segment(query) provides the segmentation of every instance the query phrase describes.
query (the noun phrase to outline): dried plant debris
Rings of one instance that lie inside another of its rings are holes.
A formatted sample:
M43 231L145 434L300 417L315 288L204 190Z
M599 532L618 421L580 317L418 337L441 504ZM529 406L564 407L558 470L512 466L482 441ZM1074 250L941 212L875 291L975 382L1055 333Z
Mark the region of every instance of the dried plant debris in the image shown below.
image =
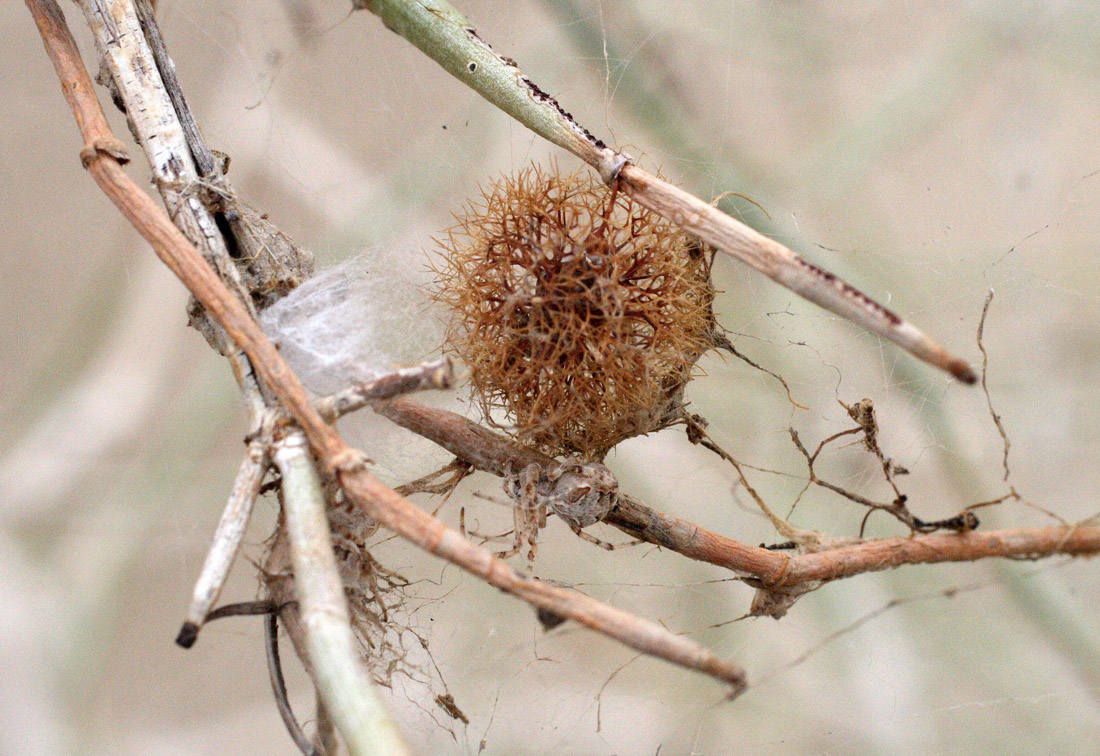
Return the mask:
M429 699L449 698L455 711L460 711L448 692L446 683L433 658L426 632L419 626L418 611L429 603L402 574L386 567L371 553L368 543L377 530L377 524L356 507L345 500L335 487L330 493L331 504L328 508L333 547L349 607L352 627L361 645L362 658L376 683L394 689L398 676L404 680L397 686L406 691L417 690L430 692Z
M411 581L400 572L385 566L374 552L376 546L389 537L379 533L377 523L346 498L343 491L333 478L325 480L326 508L333 550L348 606L351 626L359 647L360 656L375 683L412 702L431 719L446 728L460 708L451 695L442 671L435 660L429 639L430 621L422 615L439 599L428 596L421 581ZM297 590L290 561L289 541L284 522L280 523L268 544L262 563L261 577L268 597L287 609L280 618L290 634L301 638L297 601ZM447 717L436 716L439 709L446 711ZM434 701L434 705L420 705L421 701ZM439 699L449 700L450 708Z
M267 217L238 202L234 196L218 196L218 203L212 206L213 216L224 237L230 258L236 267L241 289L251 300L250 304L256 312L262 312L310 278L314 271L314 257L311 252L299 246L269 221ZM215 349L223 353L224 341L202 307L192 297L188 305L189 324L200 332Z
M301 247L269 221L265 214L260 214L245 205L236 203L215 215L216 221L230 231L226 236L230 243L230 255L236 261L244 286L253 298L253 303L257 311L263 311L314 275L314 255Z
M583 173L561 176L556 169L532 167L499 181L474 203L442 242L444 257L438 268L434 298L450 310L445 347L466 362L478 400L490 423L504 414L514 435L552 455L574 455L598 461L619 441L666 427L682 419L682 393L701 354L716 344L709 254L692 236Z

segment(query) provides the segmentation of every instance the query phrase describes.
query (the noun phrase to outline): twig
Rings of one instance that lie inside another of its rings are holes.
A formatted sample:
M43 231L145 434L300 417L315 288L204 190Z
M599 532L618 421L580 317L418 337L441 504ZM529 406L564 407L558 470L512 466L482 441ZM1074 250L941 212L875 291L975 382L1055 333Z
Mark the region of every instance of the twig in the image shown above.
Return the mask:
M241 347L262 379L304 432L316 456L337 479L350 500L377 521L431 553L444 558L496 586L539 607L577 621L634 648L729 682L735 694L744 688L744 673L738 666L720 658L693 641L676 636L660 625L612 608L579 593L522 578L487 550L471 543L378 481L364 467L362 453L350 448L316 410L307 391L243 305L230 292L197 251L148 196L124 172L110 151L116 143L101 115L78 115L78 124L101 123L104 129L85 131L84 164L97 183L235 343ZM43 39L52 57L63 59L57 67L65 82L80 78L77 88L91 93L91 83L58 8L51 0L25 0L36 17L53 17L61 22L43 30ZM99 109L95 99L70 97L71 87L64 88L72 108Z
M179 189L184 195L197 197L211 214L223 239L228 258L221 258L215 269L235 269L241 285L231 276L227 281L242 300L262 310L297 286L313 272L313 255L298 246L261 215L241 202L226 175L230 161L228 156L215 153L208 145L188 105L158 24L147 0L133 0L133 8L157 68L163 88L173 107L198 173L194 180ZM192 307L192 324L208 337L221 338L203 317ZM210 252L221 255L221 248L213 248ZM155 86L158 80L152 78L148 83Z
M296 432L276 442L273 458L282 476L283 502L301 618L310 660L319 694L352 754L398 756L409 752L377 692L356 649L343 587L332 547L323 488L304 437Z
M998 498L970 506L969 510L1001 503L1008 500L1012 500L1026 507L1036 510L1070 528L1070 524L1058 514L1023 497L1010 480L1011 474L1009 463L1009 455L1011 443L1000 414L996 410L987 384L988 368L988 354L984 345L984 330L989 310L994 297L994 292L991 288L984 303L977 332L977 345L982 354L981 385L987 404L988 411L1002 441L1002 479L1007 485L1008 491Z
M103 191L151 245L158 256L205 306L236 343L248 345L255 353L255 359L264 365L256 370L281 387L280 399L293 416L300 419L310 438L320 445L327 459L348 449L314 410L307 392L250 315L242 302L233 296L195 248L148 195L121 169L120 162L126 159L126 150L111 132L93 91L93 86L59 8L50 0L26 0L38 24L48 52L63 84L63 91L75 115L85 141L80 156L83 164Z
M320 756L301 728L290 706L281 663L278 639L278 608L273 606L271 611L267 613L264 624L265 636L266 659L277 708L284 723L292 739L304 756Z
M751 367L772 377L782 385L790 404L800 409L809 410L807 406L795 400L785 379L779 374L759 364L738 350L732 342L724 332L715 333L716 348L726 350L733 356Z
M239 602L220 606L208 613L205 619L207 623L228 617L265 615L275 611L278 605L270 600L255 600L257 601Z
M216 159L206 143L186 101L176 73L175 66L169 55L157 22L152 4L146 0L133 0L133 6L154 60L163 80L164 87L171 101L200 176L206 178L218 175Z
M974 531L922 535L909 538L876 539L823 552L798 555L792 559L789 571L776 585L790 586L809 581L838 579L864 573L889 569L906 564L924 564L965 561L994 557L1032 560L1057 554L1088 555L1100 552L1100 526L1077 526L1064 527L1023 528L984 532Z
M851 285L698 198L639 168L626 155L618 154L580 125L559 103L525 76L513 59L497 54L458 11L444 0L353 0L353 8L365 8L379 16L388 28L400 34L461 81L539 135L579 157L599 172L604 181L629 194L635 201L685 229L718 250L749 265L800 296L895 343L918 358L947 371L965 383L974 384L978 378L965 361L950 354L922 332Z
M800 530L791 525L787 520L775 513L751 484L740 462L723 448L707 433L705 419L697 415L686 415L685 422L688 438L691 443L700 445L712 452L731 465L737 474L739 484L751 497L762 512L782 536L803 547L813 543L819 543L825 538L821 533Z
M336 751L325 751L319 754L315 750L302 730L290 706L280 658L278 638L278 614L289 606L269 599L224 605L208 613L205 618L207 623L227 617L265 615L265 646L268 671L277 708L291 737L305 756L322 756Z
M974 506L968 507L961 513L952 517L934 521L924 521L912 513L907 506L908 496L900 491L894 480L894 472L891 460L885 456L877 442L878 429L871 400L865 399L853 406L843 405L857 423L856 427L833 434L820 442L813 453L809 453L796 430L791 426L788 431L792 441L807 463L808 485L820 486L868 509L861 523L858 538L862 539L866 524L874 511L885 511L916 533L930 533L940 530L966 531L976 529L980 524L978 518L970 511ZM819 455L828 444L838 439L856 433L862 433L865 446L879 461L886 481L894 491L895 497L891 502L877 502L819 477L814 466ZM987 506L992 502L984 502L981 506Z
M125 105L128 121L147 157L159 192L172 218L241 301L251 308L251 300L243 286L215 217L199 198L197 189L203 182L191 155L209 155L204 143L200 148L191 146L174 106L174 99L193 124L175 78L175 72L153 21L160 54L156 57L146 41L134 3L115 0L79 0L93 34L97 49L111 77L119 103ZM199 328L218 351L227 357L250 411L253 430L257 428L266 403L253 371L244 354L233 348L217 327ZM167 71L177 96L170 96L159 71L161 64Z
M431 389L449 389L454 383L454 366L449 356L416 366L398 369L369 381L360 383L316 402L317 411L327 420L331 422L344 415L370 405L373 401L389 399L402 394Z
M194 589L191 603L185 620L176 639L176 643L184 648L190 648L195 642L208 613L218 597L241 545L258 494L269 463L269 439L255 439L249 446L235 481L226 507L216 529L211 548L208 552Z
M247 307L251 307L251 300L242 287L237 269L231 262L224 238L212 214L198 197L197 189L202 179L193 160L191 148L160 74L155 57L146 40L133 4L127 0L79 0L95 40L97 50L105 63L139 141L148 158L159 191L171 216L228 285Z
M79 0L120 107L124 107L131 127L150 163L157 188L173 220L252 315L297 285L312 269L312 255L298 248L261 216L240 204L223 172L229 160L217 160L205 142L184 97L155 19L143 0ZM249 407L254 431L268 402L247 359L194 301L188 307L192 325L204 335L210 344L228 359Z
M912 564L975 560L990 557L1037 558L1063 554L1100 554L1100 527L1092 525L919 535L913 537L869 540L826 549L815 553L787 554L745 544L651 508L628 496L621 496L619 504L604 521L637 538L674 550L688 557L729 569L742 576L751 576L767 587L790 587ZM433 441L480 470L501 476L509 469L536 463L548 470L553 460L452 412L422 405L406 397L376 404L378 413Z
M1002 458L1003 480L1008 483L1010 477L1009 458L1009 452L1011 444L1002 422L1001 416L995 411L987 385L988 355L983 342L984 330L989 309L994 297L994 291L990 289L984 303L977 333L977 344L982 356L981 379L981 386L986 398L989 412L1003 443L1003 454ZM1013 487L1011 492L1016 493Z

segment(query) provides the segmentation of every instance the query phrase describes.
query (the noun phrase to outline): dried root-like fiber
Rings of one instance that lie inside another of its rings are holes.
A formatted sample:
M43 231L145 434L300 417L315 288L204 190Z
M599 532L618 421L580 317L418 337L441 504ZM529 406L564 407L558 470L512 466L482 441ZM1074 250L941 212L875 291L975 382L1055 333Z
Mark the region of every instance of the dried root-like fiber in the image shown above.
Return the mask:
M574 454L596 461L623 439L664 428L682 417L682 393L700 355L715 344L709 254L687 233L584 174L560 175L557 170L532 167L497 182L459 221L445 239L434 298L451 310L445 345L470 367L474 388L487 419L505 413L516 436L554 455Z

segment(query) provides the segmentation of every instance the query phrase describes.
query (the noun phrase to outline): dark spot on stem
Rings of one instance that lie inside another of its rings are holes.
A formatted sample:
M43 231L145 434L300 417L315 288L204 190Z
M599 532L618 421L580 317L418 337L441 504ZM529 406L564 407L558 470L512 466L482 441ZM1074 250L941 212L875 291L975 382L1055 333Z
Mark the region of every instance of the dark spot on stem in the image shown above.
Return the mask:
M795 256L795 262L815 277L829 284L847 298L858 303L867 310L879 316L893 326L899 325L903 322L900 317L851 285L838 278L833 274L811 263L800 256Z
M551 107L566 121L572 130L579 134L592 145L601 150L606 149L606 144L578 123L574 117L568 112L550 95L537 86L524 74L520 70L514 59L497 54L488 42L481 38L473 27L464 27L463 30L471 40L493 53L504 65L516 69L519 80L529 91L536 101ZM474 73L477 68L476 62L470 61L466 66L469 73Z

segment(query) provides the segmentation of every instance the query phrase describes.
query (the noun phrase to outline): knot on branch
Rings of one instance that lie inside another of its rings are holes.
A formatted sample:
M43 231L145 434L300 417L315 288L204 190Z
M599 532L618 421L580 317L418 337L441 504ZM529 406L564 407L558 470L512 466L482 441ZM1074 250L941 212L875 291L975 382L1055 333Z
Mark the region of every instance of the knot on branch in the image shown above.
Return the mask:
M615 152L609 149L604 151L598 165L596 166L600 176L604 183L610 187L614 186L617 181L622 170L628 163L632 163L633 159L625 153L621 152Z
M354 474L365 470L372 460L361 451L348 446L344 445L338 451L325 456L325 460L327 471L334 476L338 477L344 474Z
M84 147L79 153L83 169L87 169L100 155L108 155L120 164L128 163L130 159L124 145L118 140L112 137L100 137Z

